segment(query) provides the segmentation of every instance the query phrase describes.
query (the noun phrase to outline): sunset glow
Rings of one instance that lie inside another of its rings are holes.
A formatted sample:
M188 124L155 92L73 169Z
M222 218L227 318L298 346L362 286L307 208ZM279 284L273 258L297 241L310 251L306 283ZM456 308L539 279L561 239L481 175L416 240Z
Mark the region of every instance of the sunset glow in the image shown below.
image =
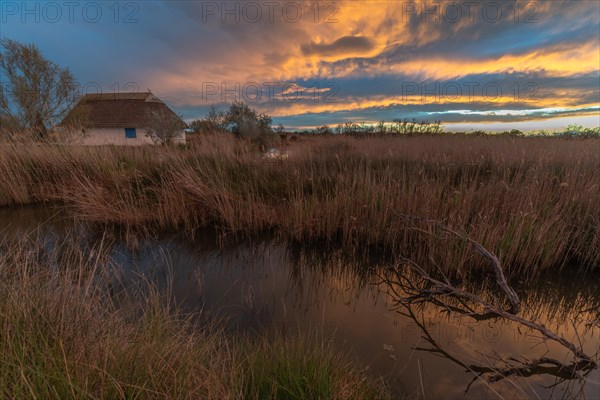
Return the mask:
M107 3L79 2L71 8L56 2L54 8L41 3L4 2L2 6L2 37L37 45L47 57L72 70L86 92L103 92L150 89L188 120L203 117L211 103L222 106L234 100L245 101L258 110L273 115L274 121L291 129L360 120L367 123L398 118L441 120L449 129L456 122L466 129L482 122L501 123L554 120L558 129L566 122L600 126L600 1L488 1L466 2L424 1L352 1L206 2L164 1L123 2L111 7Z

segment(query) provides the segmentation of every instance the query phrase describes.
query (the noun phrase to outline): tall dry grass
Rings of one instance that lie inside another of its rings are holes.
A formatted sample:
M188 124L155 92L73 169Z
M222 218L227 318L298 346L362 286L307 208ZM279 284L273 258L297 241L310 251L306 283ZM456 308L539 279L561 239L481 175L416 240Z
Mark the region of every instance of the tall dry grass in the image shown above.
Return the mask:
M382 385L334 350L331 343L312 335L294 339L279 337L261 339L233 336L224 332L216 321L211 322L182 312L171 301L167 291L161 294L150 282L130 283L125 291L117 266L107 264L108 245L103 241L91 248L82 248L75 238L66 237L50 246L38 239L0 240L0 397L4 399L324 399L379 399L388 397Z
M288 159L266 159L251 143L239 141L228 135L208 135L195 138L187 148L142 147L137 148L6 144L0 146L0 204L6 206L42 202L64 203L77 216L88 221L151 229L194 229L204 226L215 226L227 232L254 234L269 230L297 241L341 242L348 250L371 246L378 249L402 254L432 265L460 272L484 264L464 242L441 239L432 227L409 224L405 216L420 216L443 222L455 230L463 232L497 254L511 276L526 274L534 276L548 269L574 264L583 269L599 267L600 260L600 142L596 140L573 140L554 138L471 137L461 136L354 139L346 137L302 138L299 142L284 144Z

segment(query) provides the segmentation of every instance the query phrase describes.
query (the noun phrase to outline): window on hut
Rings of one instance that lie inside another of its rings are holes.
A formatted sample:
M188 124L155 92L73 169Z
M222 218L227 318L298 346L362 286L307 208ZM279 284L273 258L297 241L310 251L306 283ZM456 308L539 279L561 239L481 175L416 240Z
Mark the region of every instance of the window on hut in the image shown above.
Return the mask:
M125 128L125 137L128 139L134 139L137 137L136 134L136 129L134 128Z

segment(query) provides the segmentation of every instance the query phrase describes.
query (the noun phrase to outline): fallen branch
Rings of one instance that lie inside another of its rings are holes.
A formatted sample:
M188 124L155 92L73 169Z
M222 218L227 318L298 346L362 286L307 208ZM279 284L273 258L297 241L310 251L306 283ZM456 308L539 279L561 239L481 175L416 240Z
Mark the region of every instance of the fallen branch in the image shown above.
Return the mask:
M423 217L403 214L398 214L399 216L412 222L416 221L423 222L436 227L446 233L461 239L464 240L475 248L476 252L488 260L493 269L496 282L506 295L511 306L508 311L513 314L517 314L520 309L520 300L515 291L508 284L501 265L497 257L486 249L479 243L469 237L468 236L455 231L440 222Z
M450 284L431 277L424 270L411 260L405 259L405 263L414 271L420 275L424 280L434 285L434 290L420 289L425 296L433 297L442 294L446 296L450 295L460 299L465 299L480 305L484 309L485 313L469 312L460 312L464 315L470 316L476 319L487 319L494 316L498 316L519 323L532 329L536 330L549 339L559 343L568 349L581 359L596 365L592 358L585 354L583 350L569 341L546 328L543 324L531 321L489 303L482 299L481 297L469 292L457 288ZM405 302L415 298L413 296L400 300ZM447 308L451 309L448 305Z
M580 360L567 365L550 358L543 358L517 366L500 369L486 369L477 371L476 365L467 368L475 372L497 373L489 379L494 382L506 376L517 374L523 374L535 367L548 369L557 368L561 371L573 374L580 370L597 369L597 363L585 353L582 347L574 344L563 337L548 329L542 324L517 315L521 302L515 291L508 285L500 263L497 257L486 249L479 243L468 237L459 233L436 221L420 217L401 215L411 221L425 222L436 227L447 234L460 238L473 246L475 250L489 261L493 269L496 282L506 295L510 305L508 310L486 301L480 296L452 285L448 279L444 277L444 281L433 277L413 261L406 258L402 259L403 264L420 277L422 284L415 283L396 268L389 268L398 279L394 280L384 277L384 282L388 283L399 304L409 308L411 304L427 301L443 308L448 312L455 312L478 320L482 320L501 317L540 332L547 339L558 343L569 350ZM450 297L460 302L460 306L452 305L441 299ZM481 307L484 312L478 312L467 304L470 302ZM397 288L401 288L403 293L398 292ZM437 352L441 350L436 346Z
M415 347L415 350L425 351L445 358L464 368L466 372L474 373L474 377L464 390L466 394L474 382L480 380L491 383L500 381L510 376L515 376L526 377L545 374L554 376L559 379L554 385L564 381L575 379L584 379L592 371L597 367L584 360L567 364L565 364L555 359L544 357L530 361L525 359L521 361L510 357L507 360L515 362L515 364L507 367L497 367L473 364L468 364L460 359L456 356L443 349L430 333L426 327L424 322L419 320L415 314L410 304L405 304L404 308L407 312L397 311L401 314L413 320L421 330L423 334L422 338L429 343L430 347ZM483 376L488 376L485 381ZM494 389L488 386L492 391ZM501 360L506 363L506 360Z

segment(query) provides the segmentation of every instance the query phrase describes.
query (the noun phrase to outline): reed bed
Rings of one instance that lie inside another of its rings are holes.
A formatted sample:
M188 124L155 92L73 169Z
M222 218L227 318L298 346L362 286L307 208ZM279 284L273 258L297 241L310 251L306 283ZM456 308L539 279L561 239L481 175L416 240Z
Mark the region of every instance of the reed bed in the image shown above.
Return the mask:
M297 141L278 144L288 158L268 158L252 143L238 140L227 134L195 136L186 147L86 147L34 144L0 144L0 206L51 202L63 204L77 217L95 223L147 230L185 230L191 232L200 227L213 226L224 232L253 235L269 231L295 241L340 243L349 251L368 247L410 257L433 267L460 274L485 268L485 262L476 257L465 241L444 239L432 226L410 223L405 216L418 216L441 222L480 243L498 256L509 276L537 276L544 271L574 265L582 271L597 268L600 262L600 140L588 139L445 136L421 136L390 138L304 137Z
M268 337L259 339L225 332L218 321L184 313L172 301L168 291L160 291L147 280L124 282L118 266L107 263L109 244L102 240L92 247L82 247L73 236L58 239L51 246L34 236L30 239L0 241L0 372L0 397L7 399L323 399L380 399L389 397L382 384L366 374L316 334L308 333L300 338Z

